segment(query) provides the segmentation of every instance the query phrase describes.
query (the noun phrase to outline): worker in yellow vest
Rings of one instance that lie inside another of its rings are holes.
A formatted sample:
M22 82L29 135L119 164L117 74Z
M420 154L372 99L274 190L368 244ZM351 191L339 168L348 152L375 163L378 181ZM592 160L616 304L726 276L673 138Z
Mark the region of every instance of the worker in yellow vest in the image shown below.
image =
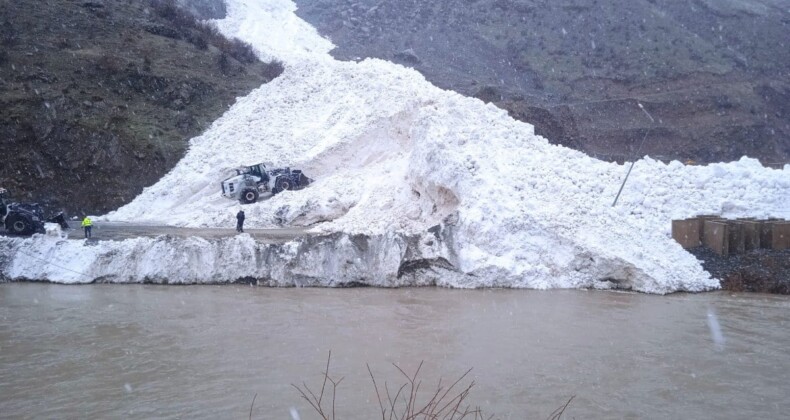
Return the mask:
M83 229L84 227L85 238L91 238L91 233L92 223L91 219L87 216L83 219L82 224Z

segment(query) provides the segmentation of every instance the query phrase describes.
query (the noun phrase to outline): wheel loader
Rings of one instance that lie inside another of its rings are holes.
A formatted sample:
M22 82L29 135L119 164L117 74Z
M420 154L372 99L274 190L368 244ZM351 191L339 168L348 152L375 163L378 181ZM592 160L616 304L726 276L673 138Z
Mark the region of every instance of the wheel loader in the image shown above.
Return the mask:
M262 194L267 193L274 195L286 190L297 190L303 188L313 181L303 174L301 170L293 170L289 167L272 169L267 169L265 162L235 169L235 174L221 182L222 197L238 200L242 204L255 203Z
M8 192L5 188L0 188L0 222L4 226L6 231L11 234L28 236L37 233L45 233L44 222L57 223L64 229L68 229L69 226L62 212L59 213L52 217L45 219L41 207L36 203L23 203L11 202L8 196Z

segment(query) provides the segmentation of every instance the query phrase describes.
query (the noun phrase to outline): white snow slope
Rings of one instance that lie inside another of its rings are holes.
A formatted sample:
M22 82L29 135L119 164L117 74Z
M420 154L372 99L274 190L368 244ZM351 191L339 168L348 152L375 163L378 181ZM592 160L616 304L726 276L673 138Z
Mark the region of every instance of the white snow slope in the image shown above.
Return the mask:
M317 182L302 191L285 192L245 208L249 227L272 227L280 224L314 226L314 231L373 234L420 233L451 215L457 215L454 247L459 270L470 275L449 286L466 287L502 286L536 288L604 287L626 278L635 290L646 292L699 291L717 288L719 283L670 237L671 219L711 213L725 216L786 217L790 204L790 167L773 171L746 157L734 163L687 167L675 161L667 165L647 157L637 162L616 207L611 204L629 167L600 161L534 136L533 126L511 119L503 109L432 86L417 71L377 59L354 62L335 61L327 52L334 47L294 14L295 6L290 0L228 0L228 18L216 22L223 33L251 43L262 58L283 60L286 69L280 77L242 98L202 135L191 140L189 151L171 172L127 205L104 217L108 220L164 222L184 226L233 226L238 204L219 197L219 184L231 168L263 161L302 169Z

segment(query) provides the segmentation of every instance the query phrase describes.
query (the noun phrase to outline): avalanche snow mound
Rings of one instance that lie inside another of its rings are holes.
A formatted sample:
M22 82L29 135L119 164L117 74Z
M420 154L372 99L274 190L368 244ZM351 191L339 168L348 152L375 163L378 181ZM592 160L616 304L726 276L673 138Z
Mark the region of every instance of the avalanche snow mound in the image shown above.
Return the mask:
M790 204L790 177L787 170L766 169L753 159L701 167L659 162L647 157L637 162L616 208L611 205L628 167L600 161L537 137L531 125L512 120L503 109L432 86L417 71L374 58L352 63L333 60L327 53L333 46L293 14L295 6L288 0L230 0L227 18L217 23L222 31L251 43L262 57L282 59L286 69L280 77L242 98L204 133L191 141L188 153L167 175L127 205L106 216L110 220L165 221L173 225L204 227L232 226L239 205L219 197L219 184L230 168L265 161L302 169L317 181L304 190L284 193L245 207L250 227L286 225L314 226L315 231L376 235L392 233L418 234L450 217L458 219L452 246L469 287L498 286L542 288L590 286L591 280L616 287L626 281L632 289L661 293L678 290L700 291L719 287L694 258L670 238L670 220L706 212L732 216L785 216Z

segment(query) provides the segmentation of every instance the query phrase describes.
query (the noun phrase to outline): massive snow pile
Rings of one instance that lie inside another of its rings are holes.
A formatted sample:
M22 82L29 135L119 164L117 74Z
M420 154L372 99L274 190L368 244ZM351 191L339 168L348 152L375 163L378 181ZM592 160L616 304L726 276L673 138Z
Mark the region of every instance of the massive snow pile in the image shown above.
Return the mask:
M219 197L219 183L233 167L265 161L302 169L317 182L303 191L285 192L245 208L249 227L288 225L313 226L316 232L376 235L419 235L431 227L452 219L452 265L463 276L455 276L447 285L465 287L627 287L646 292L696 291L717 288L718 282L705 273L697 261L670 238L670 220L703 213L730 216L786 216L790 205L790 168L768 170L752 159L701 167L662 163L646 158L637 162L616 207L611 205L628 167L599 161L567 148L555 146L534 134L532 126L511 119L504 111L480 101L436 88L414 71L385 61L337 62L327 54L333 46L293 14L295 7L289 0L229 0L228 17L216 23L224 33L250 42L262 57L283 60L286 69L282 76L240 100L203 135L192 140L188 154L171 172L129 204L106 216L107 220L153 221L185 226L232 226L239 205Z

